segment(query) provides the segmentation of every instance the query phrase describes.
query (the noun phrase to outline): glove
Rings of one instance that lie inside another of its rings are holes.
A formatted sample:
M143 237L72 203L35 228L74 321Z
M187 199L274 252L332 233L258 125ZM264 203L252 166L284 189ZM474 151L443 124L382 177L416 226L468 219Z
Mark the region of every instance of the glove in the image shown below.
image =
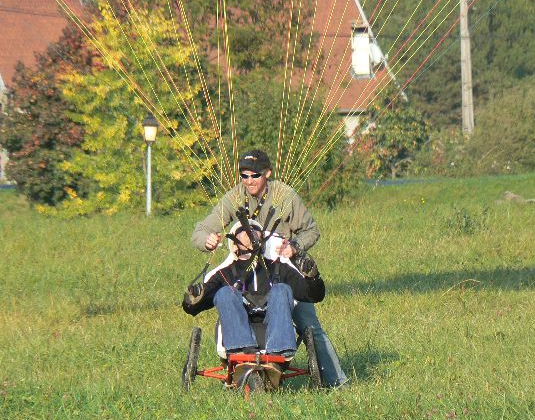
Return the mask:
M290 246L294 249L294 258L301 258L305 256L306 254L306 252L304 251L296 240L290 240L289 242Z
M300 257L295 260L296 265L299 270L305 277L309 277L314 278L319 275L319 271L316 264L314 260L310 255L305 253L304 255Z
M205 290L204 283L196 283L198 284L190 285L187 290L187 291L184 295L184 302L189 305L194 305L201 301L204 295Z

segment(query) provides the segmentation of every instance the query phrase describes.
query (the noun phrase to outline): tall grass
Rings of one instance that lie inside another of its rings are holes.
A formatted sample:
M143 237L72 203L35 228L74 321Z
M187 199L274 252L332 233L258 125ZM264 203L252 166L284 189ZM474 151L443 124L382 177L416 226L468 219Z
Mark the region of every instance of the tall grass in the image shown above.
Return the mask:
M219 382L198 377L191 392L181 390L180 375L192 327L200 325L204 333L200 364L207 367L218 363L212 336L215 310L193 318L183 313L179 305L184 288L203 266L207 256L194 250L188 242L194 225L209 209L190 210L178 216L145 218L142 214L63 220L39 216L11 192L0 193L0 419L176 418L316 418L419 419L423 418L522 419L535 418L535 321L535 249L535 205L497 202L506 189L529 198L535 197L535 175L513 177L443 180L399 186L362 187L351 202L336 211L314 210L323 237L313 250L328 286L328 296L316 309L352 380L349 387L331 392L308 390L305 381L288 381L281 390L245 401L240 394L224 390ZM306 362L301 349L296 363ZM224 259L223 250L215 258Z

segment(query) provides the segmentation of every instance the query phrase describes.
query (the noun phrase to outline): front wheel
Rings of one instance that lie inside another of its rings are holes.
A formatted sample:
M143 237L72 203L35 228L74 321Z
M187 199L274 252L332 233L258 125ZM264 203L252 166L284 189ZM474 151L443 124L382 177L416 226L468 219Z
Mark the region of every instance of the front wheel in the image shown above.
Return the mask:
M191 386L195 379L197 372L197 365L200 348L201 339L202 331L200 327L195 327L192 332L187 357L185 364L183 368L182 377L182 384L185 390L189 390Z
M249 376L247 381L247 385L248 385L251 392L262 393L266 391L266 388L263 380L259 373L257 371L253 371Z
M317 358L316 351L315 343L312 328L307 327L304 332L303 339L306 347L308 359L308 366L311 383L313 388L320 388L322 385L321 375Z

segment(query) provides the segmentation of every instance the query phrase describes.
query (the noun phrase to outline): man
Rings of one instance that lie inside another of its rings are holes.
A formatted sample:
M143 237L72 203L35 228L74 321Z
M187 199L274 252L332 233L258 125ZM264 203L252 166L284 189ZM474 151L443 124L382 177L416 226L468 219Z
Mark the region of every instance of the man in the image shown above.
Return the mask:
M253 235L260 242L262 229L246 231L239 221L231 231L233 241L228 244L234 260L215 272L202 283L190 287L184 297L183 307L186 312L194 316L200 312L215 306L219 314L223 336L223 342L227 353L252 353L257 351L259 346L249 324L249 316L259 316L266 326L265 350L267 354L274 354L292 357L296 350L296 342L292 319L294 300L309 302L319 302L324 298L325 292L324 284L315 265L308 265L304 276L289 264L279 261L273 261L263 255L256 255L254 261L251 257L254 248L249 235ZM255 228L260 227L251 220L250 225Z
M280 211L275 218L280 218L280 222L274 231L287 239L277 250L280 255L294 260L302 255L317 242L320 235L318 227L299 196L291 187L277 180L271 180L272 168L269 158L265 152L258 150L253 150L243 154L238 162L242 182L228 192L214 208L211 214L197 224L192 236L192 242L200 251L214 251L221 241L221 232L232 222L237 220L236 211L238 207L243 205L249 213L248 217L261 223L265 229L273 229L273 220L269 220L271 207L276 208ZM302 333L307 326L313 328L317 354L324 385L330 387L340 386L348 380L341 368L340 363L333 346L321 326L312 303L299 302L293 312L293 320L297 328ZM269 227L267 222L272 222Z
M305 251L314 245L319 238L320 234L315 222L300 198L292 188L282 182L271 180L271 163L267 154L259 150L253 150L242 155L239 162L240 175L242 179L242 183L228 191L209 216L201 222L196 225L192 238L193 245L202 251L213 251L221 241L221 232L231 221L238 221L235 212L239 206L244 205L249 213L249 217L260 222L267 229L271 228L265 224L269 211L272 206L277 207L285 213L281 215L281 222L275 231L290 241L280 249L281 255L291 258L300 251Z

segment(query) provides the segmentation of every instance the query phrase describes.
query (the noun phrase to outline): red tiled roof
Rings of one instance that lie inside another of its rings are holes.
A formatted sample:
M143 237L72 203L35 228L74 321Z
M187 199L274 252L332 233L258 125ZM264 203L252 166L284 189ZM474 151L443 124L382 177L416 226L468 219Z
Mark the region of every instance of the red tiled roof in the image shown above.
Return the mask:
M35 63L35 53L44 52L49 44L58 40L67 22L66 18L59 13L57 4L55 0L0 0L0 72L5 84L9 87L15 72L15 65L19 61L31 66ZM66 0L67 4L78 13L81 11L81 5L79 0Z

